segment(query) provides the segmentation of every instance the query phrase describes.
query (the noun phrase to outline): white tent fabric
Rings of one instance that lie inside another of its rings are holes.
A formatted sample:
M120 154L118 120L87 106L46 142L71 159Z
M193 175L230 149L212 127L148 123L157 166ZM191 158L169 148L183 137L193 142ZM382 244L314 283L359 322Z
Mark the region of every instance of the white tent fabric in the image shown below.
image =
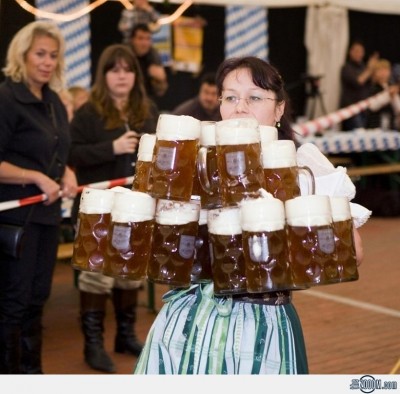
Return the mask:
M348 15L347 10L341 7L331 6L324 7L308 7L306 20L305 43L308 54L308 73L313 76L322 76L319 87L322 99L327 113L333 112L338 109L339 96L340 92L340 70L345 61L349 38ZM313 113L313 118L325 115L321 103L316 96L309 99L307 114ZM314 111L309 108L315 108Z

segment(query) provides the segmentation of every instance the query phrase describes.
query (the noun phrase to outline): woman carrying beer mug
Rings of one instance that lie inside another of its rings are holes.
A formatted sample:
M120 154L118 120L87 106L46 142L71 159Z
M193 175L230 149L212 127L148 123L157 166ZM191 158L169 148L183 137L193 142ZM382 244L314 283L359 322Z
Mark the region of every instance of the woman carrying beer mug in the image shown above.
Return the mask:
M196 284L187 289L171 291L164 296L164 305L152 326L145 345L135 369L135 374L304 374L308 373L306 352L300 320L292 303L290 291L272 292L261 294L244 294L232 296L214 296L213 284ZM221 101L220 111L223 120L237 118L255 118L261 125L278 127L279 139L294 139L294 133L290 125L288 102L281 77L276 69L268 63L255 57L226 59L220 66L217 73L217 84ZM361 241L357 235L358 261L362 260Z

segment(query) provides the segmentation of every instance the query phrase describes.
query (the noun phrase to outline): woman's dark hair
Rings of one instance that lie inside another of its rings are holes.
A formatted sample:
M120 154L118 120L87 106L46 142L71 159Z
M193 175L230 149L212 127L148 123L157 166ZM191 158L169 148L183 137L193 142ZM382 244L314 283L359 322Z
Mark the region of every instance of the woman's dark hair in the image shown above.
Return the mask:
M220 64L216 74L216 82L219 94L221 96L223 88L223 83L227 75L231 72L238 69L248 69L252 75L253 83L257 86L263 89L273 91L276 95L278 102L285 102L285 108L284 113L280 121L280 126L278 129L278 135L279 139L286 139L295 140L294 135L295 133L291 126L291 110L288 96L284 88L284 82L277 69L269 63L256 57L250 56L227 59Z
M127 121L132 128L140 128L148 116L150 109L150 105L149 100L145 91L142 73L138 62L136 56L128 46L123 44L114 44L105 48L100 57L97 67L95 81L90 95L90 99L101 116L106 122L106 128L109 129L118 127L122 125ZM130 93L126 106L123 110L123 114L126 118L125 121L121 115L120 111L116 108L112 99L110 96L106 81L106 73L122 60L127 64L129 70L135 73L135 81L134 86Z

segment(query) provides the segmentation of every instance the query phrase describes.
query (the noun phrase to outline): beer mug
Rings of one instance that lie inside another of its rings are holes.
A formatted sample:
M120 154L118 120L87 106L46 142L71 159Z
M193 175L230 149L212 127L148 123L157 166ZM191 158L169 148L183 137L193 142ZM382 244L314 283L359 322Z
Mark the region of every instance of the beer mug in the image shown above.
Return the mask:
M353 223L350 209L350 205L347 197L330 197L330 201L331 207L335 240L337 259L336 263L337 267L338 281L341 282L352 281L357 280L359 276L358 272L353 231Z
M218 207L222 207L222 203L219 183L219 179L217 162L216 143L215 134L216 122L212 121L201 121L200 147L197 159L197 179L199 183L199 194L201 198L201 204L203 209L213 209Z
M277 128L273 126L259 125L259 130L261 146L261 151L263 151L270 142L278 140L278 132Z
M152 176L151 172L154 148L156 139L156 135L152 134L144 134L140 139L139 143L138 154L136 163L135 168L135 173L132 186L132 190L142 192L151 192L152 184Z
M153 234L153 241L151 247L151 256L148 264L147 273L147 277L149 281L163 284L167 284L174 287L187 287L190 285L191 275L194 259L196 238L198 233L198 225L200 210L200 203L197 201L186 202L161 199L157 201L156 209L155 224Z
M145 278L146 274L147 266L150 256L154 223L156 200L146 193L126 190L127 192L115 194L113 205L111 212L111 222L108 237L108 244L105 263L104 262L102 273L108 276L134 280L140 280Z
M114 196L114 192L110 190L104 190L85 187L82 192L80 201L77 225L73 247L72 266L74 269L94 272L102 272L103 266L106 259L107 239L111 217L111 212Z
M308 187L308 194L315 194L315 182L313 174L310 168L305 166L297 166L296 149L294 142L290 140L276 140L269 143L263 148L262 155L262 160L266 185L265 189L275 197L284 202L290 199L297 197L301 195L299 180L299 173L305 173Z
M284 203L268 194L260 198L242 201L241 206L241 224L243 249L245 260L245 268L247 284L247 291L250 293L257 293L293 289L293 282L292 271L289 263L287 241L285 212Z
M207 219L209 235L211 260L214 288L214 293L217 295L235 294L246 293L246 282L245 265L242 242L242 233L240 221L240 207L225 207L208 211L208 219Z
M152 166L152 174L153 182L151 194L158 199L168 199L178 201L185 201L189 202L191 198L193 185L193 179L196 169L196 162L200 132L200 121L190 116L165 114L161 114L158 120L154 153L154 158Z
M332 216L329 196L311 195L298 197L286 201L285 206L288 234L289 255L290 263L292 268L295 287L322 285L332 283L336 280L336 274L332 274L332 266L335 265L336 253L334 231L332 221Z
M207 220L207 210L201 208L199 220L198 232L195 243L195 254L193 266L191 274L191 283L204 283L211 282L212 280L211 258L210 255L209 242Z
M257 120L250 118L239 118L219 121L216 125L217 160L223 206L236 205L244 198L255 198L259 196L258 192L260 188L265 188L265 183L261 161L261 150L260 137Z

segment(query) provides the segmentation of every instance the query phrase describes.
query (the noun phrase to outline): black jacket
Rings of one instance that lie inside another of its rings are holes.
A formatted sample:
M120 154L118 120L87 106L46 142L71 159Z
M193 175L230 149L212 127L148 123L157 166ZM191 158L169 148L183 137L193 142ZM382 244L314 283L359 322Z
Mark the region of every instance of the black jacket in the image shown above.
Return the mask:
M58 95L47 86L43 87L43 100L39 99L33 95L24 83L16 83L7 78L0 86L0 161L6 161L10 163L27 169L36 170L49 175L53 179L60 180L64 173L67 160L70 143L68 119L65 108ZM0 202L14 200L36 195L43 193L35 184L22 185L0 184ZM36 204L31 218L31 222L51 225L59 223L61 219L60 200L48 206L43 205L43 203ZM0 222L23 223L31 206L26 206L0 212ZM57 158L49 170L49 168L54 152Z

